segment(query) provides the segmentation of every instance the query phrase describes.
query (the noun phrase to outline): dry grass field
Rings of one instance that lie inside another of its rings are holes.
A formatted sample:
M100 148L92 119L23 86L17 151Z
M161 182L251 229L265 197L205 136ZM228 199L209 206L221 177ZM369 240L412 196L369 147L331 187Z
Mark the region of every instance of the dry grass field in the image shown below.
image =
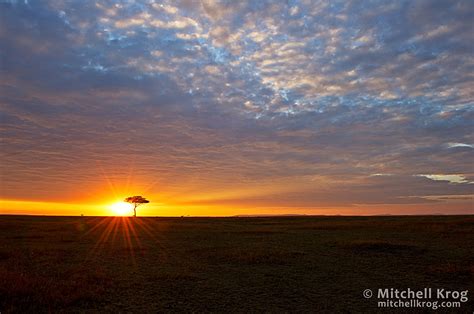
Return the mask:
M141 218L0 216L0 313L73 312L294 312L379 312L376 299L365 299L362 295L363 290L387 287L416 289L425 287L470 290L470 300L454 312L472 313L474 285L474 216L341 217L189 218Z

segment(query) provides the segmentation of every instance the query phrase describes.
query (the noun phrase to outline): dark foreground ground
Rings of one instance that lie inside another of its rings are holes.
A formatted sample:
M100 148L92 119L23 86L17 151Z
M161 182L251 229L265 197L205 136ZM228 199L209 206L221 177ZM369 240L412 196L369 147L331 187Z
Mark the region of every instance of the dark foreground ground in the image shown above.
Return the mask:
M191 312L387 312L387 309L377 309L377 298L365 299L362 294L365 289L372 289L376 294L377 288L421 289L425 287L461 290L469 290L469 301L450 311L472 313L474 294L474 216L378 217L292 217L270 218L136 218L0 216L0 310L2 314L12 312L30 313L43 312Z

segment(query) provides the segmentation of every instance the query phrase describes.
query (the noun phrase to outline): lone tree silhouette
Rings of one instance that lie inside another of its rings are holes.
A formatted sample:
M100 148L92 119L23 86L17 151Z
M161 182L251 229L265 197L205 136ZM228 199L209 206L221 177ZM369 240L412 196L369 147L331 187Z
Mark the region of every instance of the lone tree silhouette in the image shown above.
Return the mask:
M134 213L134 217L136 217L136 208L141 205L144 204L149 203L151 202L141 196L130 196L132 197L128 197L123 201L130 203L134 205L134 209L133 207Z

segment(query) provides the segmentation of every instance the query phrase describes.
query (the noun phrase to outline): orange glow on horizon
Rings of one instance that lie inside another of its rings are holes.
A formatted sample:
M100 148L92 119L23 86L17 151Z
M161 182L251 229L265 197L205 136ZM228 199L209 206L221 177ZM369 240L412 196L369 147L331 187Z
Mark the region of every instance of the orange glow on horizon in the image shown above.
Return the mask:
M204 187L191 180L183 180L178 184L167 181L166 177L154 178L137 174L134 162L130 160L126 174L122 169L119 176L116 167L108 168L97 162L97 168L101 179L84 187L75 187L74 193L56 194L57 199L47 199L42 201L14 199L0 199L0 214L27 215L80 216L133 216L133 205L123 202L129 196L140 195L151 201L137 209L137 216L224 216L247 215L381 215L389 214L400 215L416 215L442 213L449 214L468 214L465 200L453 200L448 203L440 202L405 204L356 204L345 206L338 205L332 206L330 202L314 204L304 199L291 202L286 201L278 202L278 196L301 191L308 191L308 178L287 178L275 179L253 183L245 183L233 182L224 186L217 184L209 184ZM316 179L311 178L311 187L317 186L323 189L337 188L338 182L333 182L323 176ZM275 201L269 195L277 196Z
M189 204L183 205L157 202L153 198L149 198L152 203L140 206L137 212L137 216L171 217L182 216L217 216L254 215L286 215L290 214L301 215L380 215L388 214L411 215L433 214L441 212L448 214L469 214L465 209L465 204L462 202L450 204L417 204L409 205L405 204L399 205L364 205L348 207L282 207L270 206L266 207L258 206L245 206L217 204ZM134 214L131 206L129 210L124 207L132 204L116 205L123 202L110 201L99 204L83 203L64 203L37 201L10 200L0 199L0 214L21 215L83 216L130 216Z

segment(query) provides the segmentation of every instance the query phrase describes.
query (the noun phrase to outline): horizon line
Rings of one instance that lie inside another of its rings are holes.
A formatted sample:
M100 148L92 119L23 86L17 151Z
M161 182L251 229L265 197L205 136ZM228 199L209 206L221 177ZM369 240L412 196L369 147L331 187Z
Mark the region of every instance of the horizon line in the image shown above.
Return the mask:
M245 215L212 216L207 215L203 216L181 215L183 216L148 216L144 215L135 217L131 216L105 215L59 215L37 214L1 214L0 212L0 216L15 216L46 217L110 217L133 218L258 218L285 217L289 218L294 217L403 217L407 216L411 217L434 216L474 216L474 214L463 213L459 214L454 213L452 214L435 213L431 214L374 214L358 215L330 214L327 215L323 214L316 215L308 214L279 214Z

